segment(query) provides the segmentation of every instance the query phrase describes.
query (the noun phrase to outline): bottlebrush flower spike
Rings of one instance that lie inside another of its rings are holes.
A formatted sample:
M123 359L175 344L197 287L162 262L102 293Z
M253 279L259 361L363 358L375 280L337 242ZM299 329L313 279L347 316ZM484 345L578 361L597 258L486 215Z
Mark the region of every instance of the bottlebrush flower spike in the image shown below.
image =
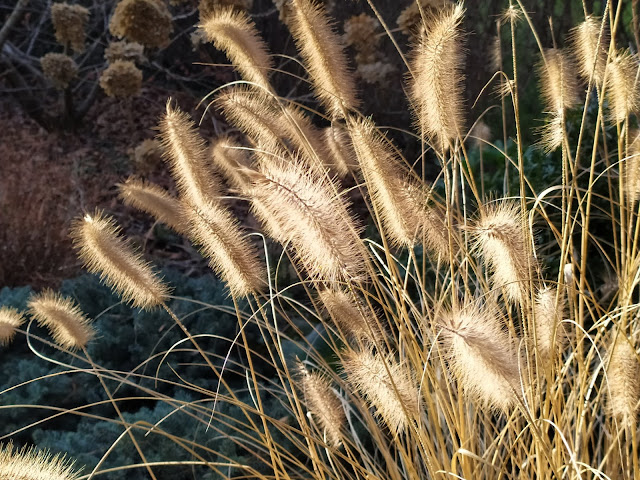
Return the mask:
M153 271L148 263L144 261L141 255L135 251L129 241L120 235L120 231L114 220L98 210L93 214L86 214L82 219L78 219L74 222L71 235L79 255L90 272L100 274L102 280L122 296L125 302L130 302L134 307L148 308L160 305L165 302L169 294L169 289Z
M89 320L72 300L50 290L45 291L32 297L28 304L29 312L39 324L48 328L56 343L65 348L73 349L85 347L95 334Z

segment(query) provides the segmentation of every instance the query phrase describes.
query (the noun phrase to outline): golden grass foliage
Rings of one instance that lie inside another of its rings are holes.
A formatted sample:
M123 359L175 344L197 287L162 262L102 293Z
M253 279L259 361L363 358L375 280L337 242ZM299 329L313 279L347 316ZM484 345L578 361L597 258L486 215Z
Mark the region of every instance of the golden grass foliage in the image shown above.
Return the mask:
M415 42L407 53L407 96L416 118L412 132L405 126L380 127L380 111L368 116L358 110L357 86L340 39L324 7L312 0L277 2L287 19L308 77L314 94L278 96L281 86L270 83L288 72L301 81L290 57L270 56L249 14L222 4L203 13L203 28L244 79L216 90L210 98L227 122L214 118L218 138L204 139L191 118L169 102L159 127L162 146L179 196L144 181L131 179L120 185L123 201L152 215L195 243L231 293L233 305L205 305L194 299L192 308L235 314L239 328L226 339L217 331L192 332L168 303L169 289L122 235L112 219L99 211L75 222L72 235L84 263L137 308L161 305L195 349L177 343L157 357L169 361L176 355L188 355L188 369L210 369L203 382L182 376L180 361L172 361L168 380L158 367L155 379L198 399L169 398L151 388L148 373L104 371L104 377L141 390L145 399L166 403L172 410L165 418L187 415L210 437L177 438L163 419L150 428L144 421L129 426L168 438L187 451L190 460L177 463L198 475L207 468L217 477L291 480L546 479L640 479L640 446L637 417L640 401L639 312L640 218L640 137L636 129L639 104L637 45L619 49L626 9L603 1L603 21L592 15L568 34L568 49L559 50L567 35L531 36L542 59L536 69L519 58L519 44L535 21L522 5L513 3L496 19L500 69L479 94L490 103L468 129L465 117L475 111L463 101L463 5L439 0L421 0L405 12L403 23ZM68 348L84 346L91 336L86 320L73 304L49 293L30 302L33 316L58 331L56 340ZM397 48L401 48L372 0L372 17L358 17L347 24L347 38L362 61L377 61L378 38L366 42L380 24ZM546 116L541 146L528 146L523 100L531 72L537 73L543 105L535 115ZM9 342L21 321L16 311L0 311L0 342ZM251 209L247 231L232 212ZM505 95L496 99L488 94L497 85ZM574 75L587 84L585 96Z

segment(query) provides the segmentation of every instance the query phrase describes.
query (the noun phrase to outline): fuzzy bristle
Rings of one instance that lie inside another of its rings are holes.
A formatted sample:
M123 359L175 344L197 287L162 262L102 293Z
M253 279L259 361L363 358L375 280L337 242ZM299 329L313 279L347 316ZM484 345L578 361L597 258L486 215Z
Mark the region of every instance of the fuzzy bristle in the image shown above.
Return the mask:
M334 172L341 178L346 177L349 173L357 168L357 159L354 148L348 133L344 127L332 126L324 128L322 134L327 147L328 159L325 163L333 173Z
M326 436L329 445L334 446L339 446L342 440L342 432L341 430L346 422L346 417L341 401L331 388L331 381L325 376L316 372L308 372L306 368L300 363L298 367L301 387L306 404Z
M169 294L169 289L153 271L149 264L143 260L142 256L134 250L129 241L120 235L120 229L112 218L104 215L101 211L96 211L93 215L87 214L81 219L77 219L74 223L71 234L75 247L88 270L94 273L100 274L102 280L122 296L125 302L130 302L134 307L148 308L160 305L165 302Z
M36 451L33 447L27 448L26 446L19 450L15 449L10 441L6 446L0 445L0 479L13 480L74 480L79 478L80 474L79 470L75 469L73 462L69 461L63 456L58 454L53 456L45 450Z
M8 345L13 339L16 333L16 329L20 327L24 323L24 319L17 309L5 306L0 307L0 346Z
M640 65L639 60L637 55L633 55L627 50L616 53L612 58L607 68L607 91L610 101L610 115L613 121L618 122L624 122L630 114L638 112L640 108L640 77L639 73Z
M607 58L608 37L605 30L602 36L600 35L602 23L601 19L589 15L581 25L579 25L571 30L571 41L573 54L577 61L579 74L587 82L593 77L597 85L601 85L604 78Z
M382 339L382 332L376 320L376 316L369 306L348 292L338 288L327 288L318 291L319 297L332 319L339 328L348 335L358 340L364 341L374 344L379 343Z
M220 205L209 202L198 206L193 205L189 209L189 216L191 236L195 242L201 246L202 254L210 260L210 266L222 279L227 285L233 298L238 299L247 295L256 293L262 290L266 276L265 269L258 257L255 247L249 242L237 221L227 210Z
M412 421L420 415L420 398L414 375L410 371L406 364L399 363L391 356L383 357L379 354L366 350L358 352L348 352L343 363L346 374L347 380L355 389L359 391L376 410L376 415L382 418L392 433L399 433L405 430Z
M230 187L234 188L241 191L246 187L248 180L241 169L250 167L251 161L247 150L228 136L216 138L212 143L210 152L213 165L225 179Z
M254 83L268 91L272 90L268 78L268 73L272 67L272 62L266 44L257 31L254 24L246 12L233 8L228 7L214 9L210 15L203 21L202 27L209 41L213 41L216 48L224 51L235 67L248 82Z
M126 204L150 214L159 221L165 224L178 233L183 235L187 233L187 226L185 222L185 211L184 207L178 199L173 197L166 190L159 186L148 182L129 177L124 184L119 184L120 196Z
M544 360L552 358L554 352L559 351L564 344L566 339L562 323L564 308L564 299L562 295L559 295L556 288L548 287L544 287L537 292L534 305L535 343L535 352Z
M249 193L254 205L254 212L265 227L268 233L279 241L290 242L300 263L306 268L311 277L328 281L361 278L364 271L364 259L363 246L345 200L337 195L338 187L318 168L312 165L307 165L296 158L280 155L261 159L258 172L252 175L252 184Z
M28 304L29 312L39 325L47 327L56 343L62 347L70 349L84 348L95 335L89 320L72 300L52 291L48 290L32 297Z
M526 223L526 218L515 203L503 201L485 206L480 217L470 229L474 237L475 247L480 253L492 272L492 282L494 287L504 289L507 299L514 302L522 302L524 298L528 296L529 283L533 278L535 262L531 250L531 238Z
M628 200L632 205L640 199L640 130L632 130L628 135L630 142L629 146L627 150L627 155L624 167L624 189Z
M419 212L414 209L415 203L409 192L405 187L407 172L402 173L405 169L389 142L378 131L373 123L369 119L349 120L348 128L360 167L364 177L368 191L376 211L381 221L384 232L394 245L407 246L414 245L420 236L420 229Z
M471 303L444 313L438 321L442 329L440 334L450 368L468 396L483 405L506 412L514 406L520 396L521 386L516 349L507 332L502 328L495 312L485 310Z
M332 115L342 116L344 111L357 108L359 103L356 92L354 79L348 67L345 49L340 38L333 29L323 7L312 0L291 0L293 15L291 26L291 32L303 57L317 97Z
M416 114L417 122L421 132L436 143L436 147L443 150L449 148L454 140L459 136L464 126L463 111L463 90L462 85L464 77L462 71L463 62L460 26L465 11L460 3L440 10L427 23L413 54L412 75L410 79L410 91L412 104Z
M196 125L187 114L171 106L171 99L168 100L166 108L166 113L160 123L160 129L163 146L165 153L170 165L171 171L180 192L188 201L197 205L205 203L219 197L219 187L209 171L206 146L204 141L197 131Z
M216 97L215 103L223 113L227 121L239 129L255 142L260 144L268 150L282 148L283 142L287 135L286 124L281 121L281 109L271 97L262 94L254 89L243 87L229 87Z
M610 415L617 419L625 426L635 427L637 419L638 405L640 401L640 364L636 350L631 342L622 332L618 332L613 346L611 350L607 372L608 384L608 411Z

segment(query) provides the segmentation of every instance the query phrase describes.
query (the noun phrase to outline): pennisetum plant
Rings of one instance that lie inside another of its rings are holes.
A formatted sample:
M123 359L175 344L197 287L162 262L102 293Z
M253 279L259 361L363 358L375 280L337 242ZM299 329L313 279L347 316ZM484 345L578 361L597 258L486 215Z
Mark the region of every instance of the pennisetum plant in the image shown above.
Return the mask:
M465 56L462 3L420 1L412 52L403 52L372 0L367 2L406 62L406 90L415 120L411 146L393 139L394 133L360 111L360 95L342 40L323 5L312 0L293 0L282 5L316 104L279 96L273 58L249 14L229 6L217 6L201 24L207 38L230 59L242 79L216 90L211 101L234 130L205 141L190 118L170 102L160 124L160 135L178 196L143 180L129 179L119 187L123 202L146 212L195 243L230 292L239 328L228 352L209 352L201 344L217 332L192 333L171 307L171 290L106 215L99 211L76 221L72 236L84 262L131 305L171 316L215 379L215 387L193 384L176 370L176 384L201 396L202 402L185 403L157 394L157 400L171 404L174 415L190 415L215 432L219 425L229 427L217 447L170 436L195 459L191 464L222 478L349 480L608 478L640 478L637 413L640 402L638 270L640 266L638 134L636 129L640 104L638 47L621 50L622 2L605 2L600 13L584 6L583 23L545 44L524 4L511 2L499 17L496 71L482 95L498 86L504 95L497 103L501 142L473 127L490 120L480 118L471 125L463 87ZM61 351L84 347L93 335L87 320L73 304L47 293L31 302L32 317L51 328ZM518 39L527 34L539 45L538 72L544 127L525 133L520 99L525 93ZM489 168L478 170L471 138L482 138L481 160L498 155L506 182L489 186ZM226 203L230 196L249 205L260 232L243 228ZM0 343L9 342L22 324L18 311L0 309ZM102 370L86 355L91 373L135 385L126 374ZM559 166L558 179L535 175L534 159ZM264 405L274 401L288 413L280 418ZM127 429L111 388L103 387ZM150 476L159 471L138 450ZM233 444L239 455L227 456L223 442ZM231 417L223 405L240 410L241 419ZM260 333L260 340L246 336L250 326ZM230 361L231 350L239 349L241 361ZM534 147L524 142L541 133ZM432 184L423 180L434 170Z

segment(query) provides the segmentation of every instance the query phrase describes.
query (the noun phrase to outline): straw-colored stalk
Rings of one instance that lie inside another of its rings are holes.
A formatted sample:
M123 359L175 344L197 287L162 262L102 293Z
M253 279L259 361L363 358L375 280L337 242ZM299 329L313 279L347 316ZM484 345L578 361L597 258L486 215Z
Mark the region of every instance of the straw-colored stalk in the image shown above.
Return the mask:
M306 368L300 363L298 367L301 389L303 393L305 401L310 411L324 433L328 444L335 447L339 446L342 440L343 435L341 430L346 422L346 418L342 402L332 388L330 379L317 372L308 372Z
M444 313L438 322L441 328L440 337L444 346L449 366L467 396L482 405L505 412L509 411L518 401L521 396L521 385L516 347L506 330L502 326L496 312L483 309L474 304L468 304Z
M266 45L256 29L255 25L246 12L235 8L227 7L214 9L210 15L203 22L201 26L205 33L208 40L213 42L217 49L223 50L229 59L245 80L256 84L267 91L272 91L268 78L268 73L272 67L272 62Z
M607 59L607 49L609 40L605 30L601 36L602 20L592 16L588 16L583 23L572 29L570 38L573 54L577 61L578 72L585 82L588 82L592 77L597 85L601 86L604 76Z
M90 340L96 335L89 320L72 300L50 290L45 291L32 297L28 303L29 312L39 325L47 327L56 343L64 348L70 349L85 348Z
M232 296L237 299L250 294L255 294L263 289L266 276L265 268L259 258L254 245L250 243L237 221L228 210L218 204L209 202L201 205L192 205L188 208L191 236L196 244L200 245L202 254L210 260L210 266L222 279L227 285Z
M492 282L494 287L503 289L507 300L514 302L522 302L528 295L530 282L533 278L535 262L531 250L531 237L525 217L516 203L504 201L484 206L479 219L469 228L474 237L475 247L487 264L492 274Z
M0 346L6 346L14 339L17 329L24 323L24 319L18 310L7 306L2 306L0 309Z
M73 480L79 478L79 471L74 468L73 462L67 460L64 456L59 454L52 456L49 452L42 450L38 451L33 447L27 448L26 446L19 450L15 449L10 441L7 445L3 446L0 443L0 479L13 480Z
M321 289L318 292L320 298L330 316L341 331L357 340L367 342L373 345L378 344L382 341L383 334L377 322L375 313L363 302L358 298L346 291L332 286L331 288Z
M640 64L637 55L633 55L626 49L615 54L612 58L608 66L607 79L607 91L609 95L610 105L610 115L612 120L616 122L624 122L630 114L638 112L640 108L640 95L639 74Z
M463 75L462 34L459 28L465 11L460 3L439 10L427 22L413 53L412 67L409 90L418 125L422 133L432 140L437 148L444 150L450 147L462 130L464 122L463 115Z
M160 123L161 137L165 155L170 165L172 175L176 182L181 195L190 203L200 205L217 198L219 194L219 187L208 169L208 162L206 146L204 141L198 132L194 122L184 113L177 108L171 107L171 99L167 102L166 113Z
M82 219L78 219L74 222L71 235L73 239L74 245L85 265L92 273L100 274L102 280L122 296L124 300L136 307L149 308L163 304L169 295L169 289L156 274L151 267L133 247L129 241L120 235L120 230L113 219L98 210L93 214L86 214Z
M640 364L636 350L631 342L622 332L618 332L610 354L607 372L608 386L608 411L610 415L620 421L622 425L635 428L637 417L638 405L640 401Z
M333 29L322 5L312 0L291 0L293 15L290 25L292 34L304 60L317 97L320 101L331 114L337 116L342 116L344 111L357 108L359 103L356 92L355 81L349 69L344 47L340 38Z
M166 190L159 186L146 181L131 177L126 180L124 184L119 184L120 196L125 204L143 211L151 215L157 220L167 225L177 233L185 236L188 232L187 225L185 221L185 209L181 202L176 198L170 195Z
M420 414L420 398L414 374L410 371L407 365L397 362L391 355L384 357L377 353L366 350L357 352L348 352L345 356L343 363L348 383L361 393L375 410L377 416L381 417L392 433L399 433L405 430Z
M260 158L259 171L251 173L251 186L248 193L252 200L255 214L272 237L284 243L289 242L294 249L297 258L312 278L328 281L362 278L364 271L364 248L358 234L358 229L350 213L345 199L338 195L338 186L317 167L305 164L298 159L281 154L273 157L265 155Z

